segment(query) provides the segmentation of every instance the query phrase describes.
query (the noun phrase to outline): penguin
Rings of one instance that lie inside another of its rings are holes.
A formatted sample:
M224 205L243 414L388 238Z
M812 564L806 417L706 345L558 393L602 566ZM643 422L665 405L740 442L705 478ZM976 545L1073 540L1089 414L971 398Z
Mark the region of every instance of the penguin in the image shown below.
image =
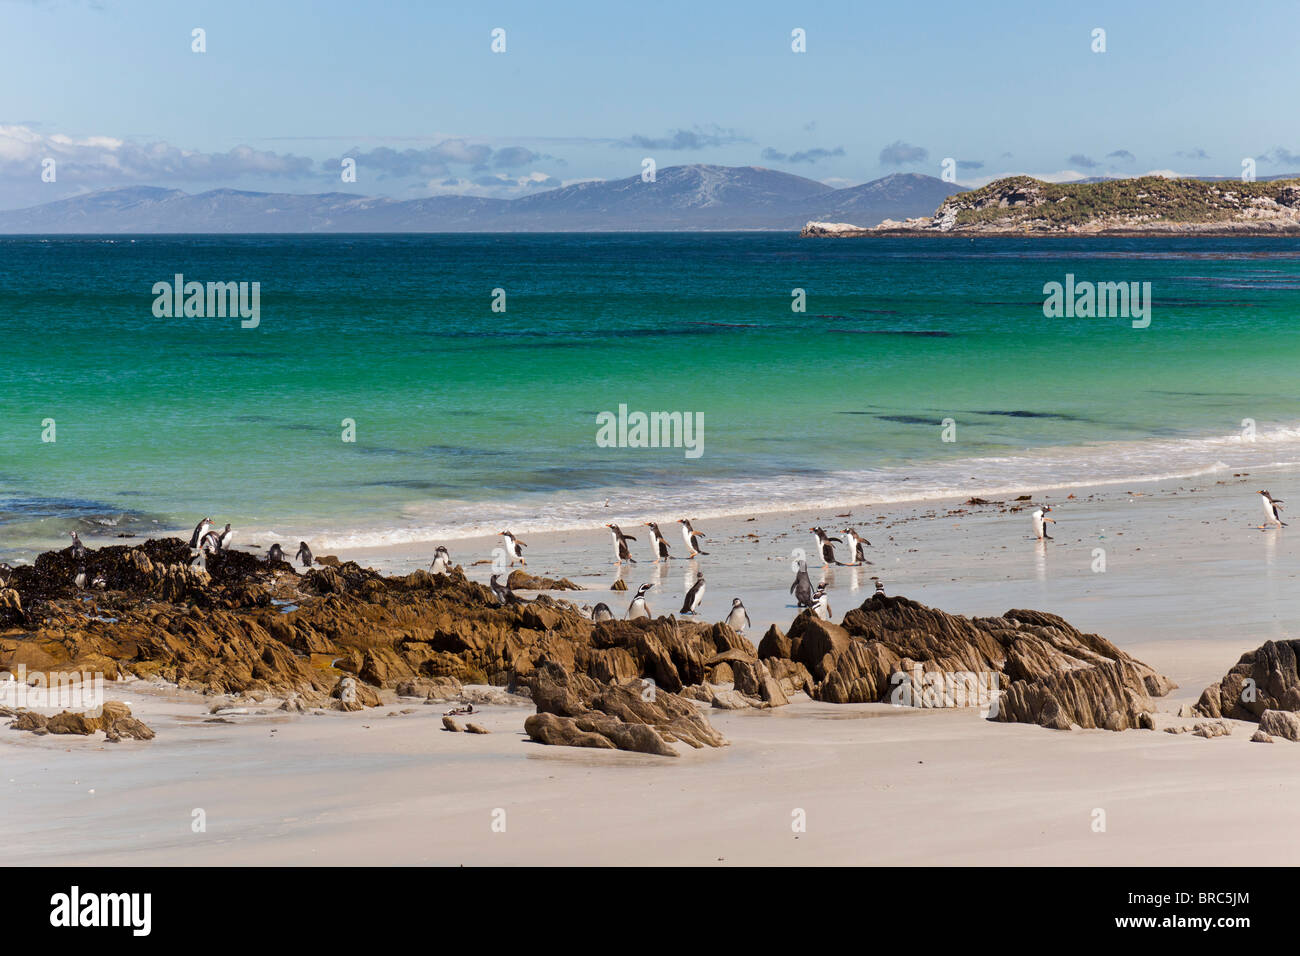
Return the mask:
M1040 541L1048 540L1052 540L1051 536L1047 534L1045 524L1048 523L1055 523L1055 519L1047 515L1051 510L1050 506L1044 505L1032 512L1032 523L1036 539Z
M609 523L605 526L610 529L612 535L615 558L616 562L626 561L636 563L630 552L627 542L637 540L634 536L624 534L616 524Z
M434 573L449 573L451 566L451 559L448 549L444 546L439 545L435 551L435 557L430 566L430 570Z
M513 565L515 560L519 560L524 567L526 567L526 561L524 558L522 549L527 546L519 540L509 531L498 532L504 540L506 550L510 557L510 564Z
M203 537L200 542L199 550L215 554L220 551L220 536L218 532L214 531L209 531Z
M652 617L652 612L644 596L653 587L653 583L647 583L640 586L629 606L626 619L648 618Z
M704 596L705 588L705 580L704 575L700 574L685 596L680 613L685 614L696 614Z
M650 528L652 532L652 538L656 556L655 563L658 563L661 559L666 560L670 559L669 546L661 533L657 524L652 522L646 522L646 526Z
M858 535L853 528L847 528L842 531L846 536L850 552L850 565L865 564L872 564L865 556L864 546L870 546L870 542Z
M199 549L203 538L211 530L212 520L210 517L205 517L196 526L190 540L189 545L191 549Z
M77 588L82 590L86 589L88 581L86 569L83 564L74 578L74 583Z
M707 555L708 553L701 550L699 545L699 541L704 538L703 534L694 530L689 519L682 518L678 522L681 526L681 533L688 552L688 557L694 557L698 555Z
M268 551L267 558L268 563L281 562L285 560L284 554L278 542L272 545Z
M314 560L313 555L306 541L300 541L300 546L295 556L301 561L303 567L312 567Z
M502 585L498 580L498 575L495 574L490 577L489 585L494 594L503 605L518 605L525 604L530 602L514 593L512 589L508 585Z
M0 585L3 585L7 584L13 572L12 566L4 562L0 562Z
M812 602L812 586L808 575L806 562L801 559L798 563L798 568L795 579L788 591L794 594L799 607L809 607Z
M885 589L883 583L879 578L875 578L875 595L882 598L885 597Z
M841 564L835 559L833 543L843 543L841 539L828 537L823 528L815 527L810 529L817 539L818 551L824 562L824 567L833 564Z
M72 540L71 550L73 559L80 561L85 559L86 550L83 544L79 538L78 534L75 530L70 532Z
M105 574L101 571L99 571L94 574L91 584L94 589L105 590L107 587L107 580Z
M1262 490L1258 492L1261 497L1266 519L1265 523L1259 526L1260 530L1266 530L1269 524L1275 524L1280 528L1288 525L1281 518L1283 500L1273 498L1268 491Z
M220 533L219 540L219 550L224 552L229 550L233 541L234 534L230 523L226 523L224 530Z
M832 613L828 600L825 583L822 583L818 585L813 597L812 611L818 617L829 622L832 617Z
M724 622L735 631L739 632L748 629L751 625L747 612L740 598L734 598L732 608Z
M614 619L612 612L608 605L603 602L599 602L592 611L591 615L591 619L595 622L609 621Z

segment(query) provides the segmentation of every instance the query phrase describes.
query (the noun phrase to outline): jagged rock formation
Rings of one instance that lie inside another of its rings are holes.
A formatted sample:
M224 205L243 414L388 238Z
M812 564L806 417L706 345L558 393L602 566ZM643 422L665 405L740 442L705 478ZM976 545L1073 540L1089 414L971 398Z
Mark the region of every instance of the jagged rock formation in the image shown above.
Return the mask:
M0 715L16 717L10 724L10 729L40 734L59 734L88 736L102 730L108 742L118 742L125 738L150 741L155 735L152 729L131 715L129 705L120 701L105 701L98 716L67 711L48 717L30 710L9 711Z
M876 595L846 615L841 626L805 612L795 619L788 636L772 627L759 646L759 656L777 675L795 682L803 676L794 666L805 668L809 695L828 702L900 702L917 706L988 705L993 701L979 698L979 691L997 683L996 707L989 707L993 719L1034 723L1059 730L1075 726L1120 730L1142 726L1141 715L1154 710L1149 697L1165 695L1176 685L1097 635L1082 633L1054 614L1015 609L998 618L964 618L933 609L902 597Z
M1225 717L1259 722L1266 711L1300 711L1300 640L1284 641L1269 641L1252 651L1245 653L1219 683L1204 690L1194 710L1197 714L1210 717Z

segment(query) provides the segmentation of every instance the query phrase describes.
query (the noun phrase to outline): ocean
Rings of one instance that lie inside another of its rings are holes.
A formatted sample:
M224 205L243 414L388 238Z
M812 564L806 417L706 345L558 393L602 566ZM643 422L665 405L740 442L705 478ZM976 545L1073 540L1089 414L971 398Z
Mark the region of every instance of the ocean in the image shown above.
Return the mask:
M552 235L0 237L0 557L23 561L79 528L93 538L187 530L205 515L236 526L240 543L309 540L318 552L389 543L442 540L501 530L530 531L934 498L1183 476L1189 479L1300 462L1300 248L1293 240L1258 238L1007 239L801 239L789 233ZM258 324L246 329L238 316L156 316L154 286L179 274L187 281L260 283ZM1150 283L1149 327L1135 329L1129 316L1046 318L1044 284ZM699 425L696 453L686 447L612 447L597 439L600 416L619 416L676 411ZM804 290L806 311L792 311L796 289Z

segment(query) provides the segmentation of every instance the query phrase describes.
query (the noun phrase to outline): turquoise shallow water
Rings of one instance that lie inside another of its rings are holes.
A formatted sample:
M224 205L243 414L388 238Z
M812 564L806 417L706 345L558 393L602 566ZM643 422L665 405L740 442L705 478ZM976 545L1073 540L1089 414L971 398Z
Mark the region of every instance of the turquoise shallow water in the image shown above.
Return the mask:
M432 539L515 525L518 530L600 523L616 515L676 518L791 507L1180 474L1299 460L1300 243L1272 239L802 240L790 234L648 235L0 238L0 553L22 555L75 527L133 531L192 526L205 512L257 536L306 536L328 547ZM1151 326L1134 330L1126 318L1046 319L1042 286L1069 273L1081 280L1153 283ZM152 285L181 272L188 280L261 282L260 326L243 330L237 318L155 318ZM632 410L702 413L704 451L598 447L595 416L624 404ZM807 312L791 312L791 289L807 291ZM1238 439L1245 417L1257 422L1257 442ZM56 421L57 442L42 443L42 420ZM340 440L345 417L356 421L356 442ZM491 311L495 288L506 290L506 312ZM942 441L944 418L956 422L956 442Z

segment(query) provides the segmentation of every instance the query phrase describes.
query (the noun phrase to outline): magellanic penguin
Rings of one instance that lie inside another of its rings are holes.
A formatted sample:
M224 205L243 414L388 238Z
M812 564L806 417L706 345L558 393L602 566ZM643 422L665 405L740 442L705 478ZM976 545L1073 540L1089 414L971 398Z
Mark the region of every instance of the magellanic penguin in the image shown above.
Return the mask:
M831 621L832 613L828 600L825 583L822 583L818 585L813 597L812 609L814 614L824 620Z
M278 542L272 545L268 550L267 559L268 563L281 562L285 560L284 554Z
M1275 524L1280 528L1287 525L1281 518L1283 500L1273 498L1267 490L1259 491L1266 516L1266 522L1258 527L1262 530L1266 529L1270 523Z
M628 608L627 619L648 618L652 617L652 612L645 597L649 590L653 587L653 583L645 583L639 587Z
M872 564L865 556L865 546L870 546L870 542L857 534L853 527L842 530L846 537L850 553L850 565L863 564Z
M509 531L502 531L498 533L503 537L506 550L510 558L510 564L513 565L515 560L519 560L522 565L526 567L526 561L524 558L522 549L527 546L519 540Z
M704 596L705 588L705 576L701 573L685 595L680 614L696 614Z
M229 550L233 542L234 533L230 523L226 523L224 530L220 533L219 542L219 549L224 552Z
M439 545L435 551L435 557L430 566L430 570L434 573L448 573L451 567L451 559L448 549L444 546Z
M618 563L625 560L635 564L635 560L631 555L627 542L637 540L634 536L624 534L616 524L609 523L605 526L611 530L615 559Z
M882 581L878 578L874 578L875 586L874 594L882 598L886 596L885 592L885 588Z
M670 558L669 549L669 545L661 533L657 524L653 522L646 522L646 526L650 528L652 532L652 539L655 552L655 564L662 560L667 560Z
M808 575L806 562L801 559L798 562L798 568L795 579L788 591L795 595L798 606L802 608L810 606L812 602L812 586Z
M86 554L86 550L77 533L75 530L70 532L72 540L71 550L73 558L79 561L84 559Z
M199 549L204 536L211 530L212 520L210 517L205 517L196 526L189 543L190 549Z
M745 630L751 626L747 612L740 598L734 598L732 607L726 619L725 623L735 631L739 632Z
M311 567L314 561L314 557L306 541L300 541L300 546L295 556L301 561L303 567Z
M595 622L609 621L614 619L612 612L608 605L603 602L598 602L593 609L591 615L591 619Z
M107 578L103 571L97 571L94 575L90 585L95 589L104 590L107 588Z
M824 566L841 563L835 557L833 543L843 543L841 539L828 537L827 533L819 527L809 529L816 537L819 552L824 562Z
M688 557L694 557L698 555L707 555L708 553L701 550L699 542L706 536L694 530L689 519L678 519L681 526L682 537L688 552Z
M1032 523L1036 539L1040 541L1047 540L1052 540L1051 536L1047 534L1045 525L1048 523L1055 523L1055 519L1048 514L1051 510L1050 506L1044 505L1032 512Z

